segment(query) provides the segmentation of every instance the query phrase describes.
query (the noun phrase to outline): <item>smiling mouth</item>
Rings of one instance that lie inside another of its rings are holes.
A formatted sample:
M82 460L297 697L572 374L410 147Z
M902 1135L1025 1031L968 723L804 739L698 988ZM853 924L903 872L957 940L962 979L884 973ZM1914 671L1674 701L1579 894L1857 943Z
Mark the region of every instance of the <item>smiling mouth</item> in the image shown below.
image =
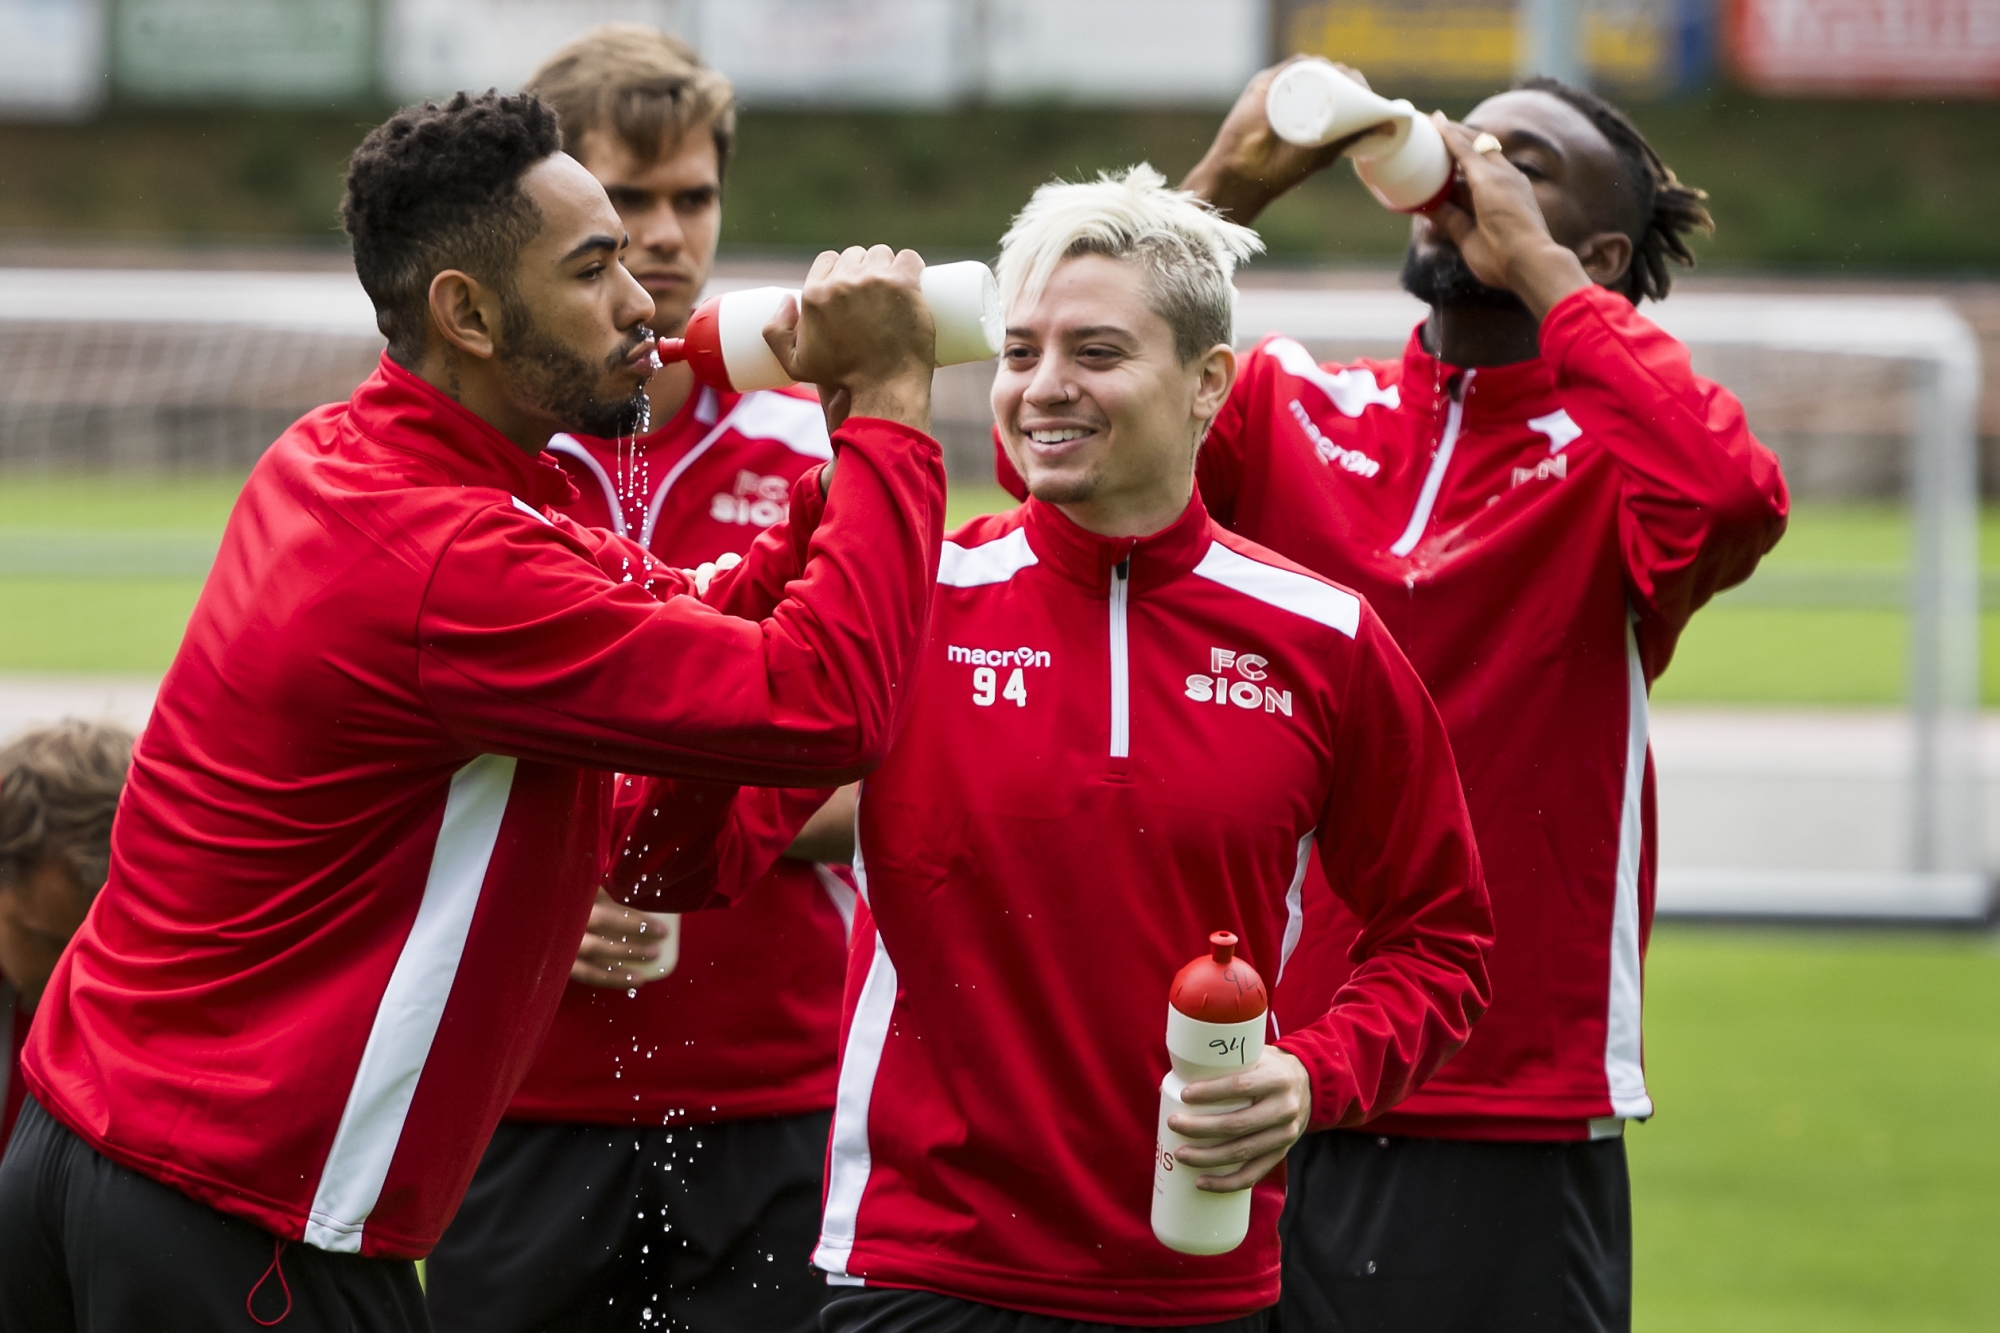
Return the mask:
M1027 439L1036 444L1043 445L1058 445L1071 442L1094 434L1094 430L1079 428L1060 428L1058 429L1037 429L1024 432Z

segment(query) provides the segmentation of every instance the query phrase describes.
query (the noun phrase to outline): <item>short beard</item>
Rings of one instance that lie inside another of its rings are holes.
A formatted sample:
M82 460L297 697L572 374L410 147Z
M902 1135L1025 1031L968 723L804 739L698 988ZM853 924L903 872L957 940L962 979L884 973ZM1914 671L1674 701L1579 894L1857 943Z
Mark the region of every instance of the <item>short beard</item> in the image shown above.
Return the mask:
M633 350L654 335L643 326L597 370L582 356L541 329L526 305L509 296L503 299L502 340L495 353L498 363L507 368L523 396L572 432L611 440L646 432L650 424L650 403L642 386L626 399L606 399L595 391L603 376L619 369Z
M1513 292L1485 284L1474 275L1455 246L1436 245L1423 255L1414 245L1407 250L1400 278L1404 290L1432 307L1464 307L1527 312L1526 304Z

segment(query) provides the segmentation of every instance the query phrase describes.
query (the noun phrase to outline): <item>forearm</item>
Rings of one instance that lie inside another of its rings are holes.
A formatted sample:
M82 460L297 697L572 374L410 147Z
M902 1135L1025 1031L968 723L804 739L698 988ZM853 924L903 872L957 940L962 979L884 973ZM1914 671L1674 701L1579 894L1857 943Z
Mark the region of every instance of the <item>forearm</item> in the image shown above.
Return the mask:
M774 787L832 787L856 779L881 762L907 701L928 622L941 538L944 475L937 443L897 425L856 420L843 425L843 460L801 574L769 617L755 622L719 614L685 596L657 601L632 585L609 582L498 506L460 535L464 554L441 565L419 627L423 688L442 720L473 749L635 773Z

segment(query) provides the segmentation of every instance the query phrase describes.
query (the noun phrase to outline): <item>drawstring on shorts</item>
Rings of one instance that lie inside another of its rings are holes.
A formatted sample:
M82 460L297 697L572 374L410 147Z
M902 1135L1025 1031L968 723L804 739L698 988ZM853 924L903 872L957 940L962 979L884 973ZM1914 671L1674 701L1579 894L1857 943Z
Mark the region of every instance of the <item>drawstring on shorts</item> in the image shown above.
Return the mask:
M293 1299L281 1265L282 1253L286 1243L285 1239L277 1238L274 1245L274 1254L270 1264L246 1297L245 1308L252 1321L263 1327L271 1327L283 1322L292 1311ZM256 1295L275 1272L284 1298L284 1308L275 1318L266 1319L259 1316L254 1307Z

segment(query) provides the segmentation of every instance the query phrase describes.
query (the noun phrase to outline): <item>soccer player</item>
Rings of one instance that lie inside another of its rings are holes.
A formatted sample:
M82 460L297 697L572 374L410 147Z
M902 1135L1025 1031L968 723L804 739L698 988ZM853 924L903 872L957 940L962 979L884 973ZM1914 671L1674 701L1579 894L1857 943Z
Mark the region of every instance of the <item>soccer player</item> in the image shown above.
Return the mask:
M26 1093L18 1060L30 1019L61 953L76 931L107 874L112 821L130 762L133 737L115 725L70 720L21 733L0 750L0 1039L7 1041L7 1057L0 1073L0 1148L7 1142Z
M601 891L554 1024L427 1269L426 1302L443 1333L562 1329L813 1330L827 1288L808 1260L817 1231L853 887L833 868L789 857L728 910L675 915L624 908ZM632 240L624 265L654 299L654 330L679 333L713 266L734 117L731 85L675 37L638 25L606 25L554 54L525 85L556 110L569 151L600 180ZM647 385L655 430L632 440L559 433L548 448L579 494L562 512L640 542L667 566L690 567L743 552L764 528L786 521L793 482L831 455L819 400L801 391L726 393L697 388L685 363L657 371Z
M941 451L925 433L934 338L913 254L855 250L817 260L798 311L765 330L777 356L849 403L834 463L794 491L791 518L730 575L705 583L659 566L635 543L552 514L574 491L541 450L558 430L615 435L635 425L650 364L652 300L621 266L624 230L597 180L560 150L555 115L534 97L465 96L400 112L368 135L350 163L344 218L389 351L349 402L315 410L272 445L248 480L136 755L115 828L108 883L49 983L22 1063L31 1096L0 1174L0 1327L212 1329L254 1320L299 1330L427 1328L415 1264L442 1232L552 1018L596 889L614 770L646 775L670 828L620 852L659 889L720 875L732 845L690 836L671 780L830 787L856 778L886 752L927 626L943 499ZM742 588L787 592L756 606Z
M1286 1328L1606 1330L1630 1326L1630 1206L1622 1128L1653 1113L1641 1065L1641 966L1653 901L1655 827L1646 697L1693 613L1718 591L1745 580L1783 532L1789 502L1776 458L1753 438L1734 397L1691 373L1687 350L1634 309L1668 294L1671 263L1691 264L1687 234L1711 226L1702 193L1679 182L1627 117L1595 94L1537 79L1442 127L1463 177L1464 194L1413 224L1402 284L1432 307L1399 361L1320 367L1297 341L1268 337L1252 351L1200 457L1200 490L1220 524L1364 593L1438 701L1463 779L1497 919L1492 1007L1465 1048L1415 1096L1364 1127L1308 1136L1294 1152L1284 1227ZM1262 114L1266 70L1234 109L1187 185L1242 222L1330 158L1277 141ZM1368 928L1333 895L1308 895L1306 937L1279 998L1280 1015L1314 1013L1342 983Z
M1114 180L1042 187L1004 238L999 265L1008 330L992 400L1005 444L1033 496L1021 508L964 526L944 544L931 635L908 726L860 796L856 869L870 910L856 928L819 1264L841 1288L822 1316L828 1333L976 1333L1129 1325L1265 1330L1278 1295L1280 1181L1266 1176L1305 1127L1355 1124L1400 1099L1459 1045L1484 1004L1489 915L1447 741L1421 686L1373 612L1354 594L1216 526L1193 491L1194 455L1233 378L1231 268L1258 242L1139 167ZM1252 965L1275 981L1296 928L1296 891L1310 857L1367 930L1351 982L1326 1012L1296 1026L1243 1073L1190 1086L1190 1103L1251 1098L1244 1110L1177 1117L1173 1127L1208 1144L1175 1150L1212 1191L1255 1189L1250 1237L1232 1253L1198 1258L1166 1249L1148 1224L1167 994L1173 978L1219 928L1236 932Z

